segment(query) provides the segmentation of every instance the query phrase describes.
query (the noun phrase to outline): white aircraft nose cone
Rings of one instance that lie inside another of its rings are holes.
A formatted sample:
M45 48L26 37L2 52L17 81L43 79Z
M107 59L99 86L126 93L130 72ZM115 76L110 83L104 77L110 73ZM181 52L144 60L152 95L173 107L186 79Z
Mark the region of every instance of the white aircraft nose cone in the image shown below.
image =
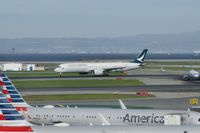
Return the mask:
M59 68L55 68L54 71L57 72L61 72L61 69Z

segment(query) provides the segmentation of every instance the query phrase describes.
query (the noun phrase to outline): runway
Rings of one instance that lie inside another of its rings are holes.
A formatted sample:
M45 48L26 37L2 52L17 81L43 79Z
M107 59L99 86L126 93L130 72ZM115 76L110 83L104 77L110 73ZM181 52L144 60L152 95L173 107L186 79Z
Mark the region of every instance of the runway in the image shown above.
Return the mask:
M129 92L131 93L139 91L159 92L200 92L200 86L198 85L145 85L143 86L122 87L90 87L72 88L38 88L22 89L18 89L22 94L23 95L40 95L57 94L79 94L98 93L125 93Z
M200 81L184 81L180 80L181 75L177 74L163 73L148 73L144 72L140 74L141 70L133 75L114 75L105 77L99 76L69 76L59 77L55 76L47 77L30 77L16 78L12 78L12 80L61 80L92 79L100 80L105 79L137 79L145 83L145 85L138 86L110 87L87 87L65 88L31 88L27 89L19 88L18 89L22 95L37 95L60 94L77 94L100 93L134 93L140 91L159 92L165 95L169 92L179 93L180 92L185 92L185 94L193 92L199 95L200 89ZM150 99L135 99L123 100L126 105L132 107L134 106L139 107L162 109L186 109L190 107L189 102L190 97L186 96L187 97L169 98L163 98L159 97ZM118 106L119 104L117 100L94 100L90 101L86 100L86 101L79 100L77 101L52 101L44 102L40 101L34 102L29 102L30 104L35 105L58 105L62 104L63 105L80 106L85 105L83 106L88 106L94 105L103 107L106 106L114 105ZM198 95L195 97L200 98Z
M128 107L146 108L165 109L187 109L191 107L189 103L189 99L194 97L200 99L199 92L200 92L200 88L199 84L194 84L192 85L191 86L189 82L188 84L180 85L145 85L141 86L125 87L106 87L74 88L41 88L23 89L19 89L19 90L22 94L23 95L38 95L59 94L78 94L99 93L126 93L130 94L134 93L138 91L148 91L154 94L155 93L160 93L161 95L155 98L139 99L133 99L123 100ZM118 106L119 104L117 100L83 100L85 101L80 100L76 101L52 101L44 102L40 101L30 102L30 104L35 105L69 105L74 107L75 106L85 106L94 107L98 106L105 107L114 106L112 105ZM180 97L180 92L185 93L183 97ZM173 96L167 93L175 93L177 94ZM188 93L194 92L193 95L192 95Z
M137 107L138 108L146 108L163 109L177 109L186 110L192 106L189 103L189 99L191 98L172 98L168 99L158 98L156 99L139 99L123 100L124 104L129 108ZM77 101L54 101L40 102L36 101L32 102L28 102L32 105L62 105L66 106L67 105L71 107L76 107L74 106L81 107L97 107L106 108L112 106L120 107L119 104L118 100L95 100L87 101L89 100L84 101L80 100L75 100ZM200 99L200 97L196 97L199 99Z
M173 74L163 74L163 72L161 76L161 74L149 74L143 75L145 74L139 75L119 75L106 77L98 76L92 77L94 76L67 76L59 78L57 77L55 78L54 76L50 77L25 77L21 78L21 77L10 79L13 80L64 80L68 79L70 80L83 79L81 80L90 79L95 80L112 79L116 79L120 78L120 80L131 79L137 79L143 82L144 82L145 85L137 86L133 86L113 87L76 87L56 88L31 88L27 89L19 88L19 91L25 93L30 93L35 94L39 93L46 94L50 94L55 93L53 94L72 93L79 93L92 92L96 93L109 92L121 92L142 91L151 91L156 92L154 91L163 92L199 92L200 90L199 86L200 82L189 82L183 81L178 78L179 75Z
M66 94L71 93L69 94L92 93L105 93L110 92L108 93L123 92L130 92L141 91L162 92L200 92L200 81L184 81L180 80L180 75L175 74L165 73L164 74L160 72L152 74L153 73L139 74L142 71L135 73L136 75L114 75L106 77L98 76L73 76L57 77L53 76L49 77L25 77L21 78L21 77L10 79L13 80L64 80L68 79L72 80L81 79L94 79L92 80L113 79L121 78L124 79L137 79L143 82L144 82L145 85L137 86L133 86L113 87L80 87L52 88L31 88L27 89L19 88L20 93L21 91L23 95L32 94L32 95L37 94Z

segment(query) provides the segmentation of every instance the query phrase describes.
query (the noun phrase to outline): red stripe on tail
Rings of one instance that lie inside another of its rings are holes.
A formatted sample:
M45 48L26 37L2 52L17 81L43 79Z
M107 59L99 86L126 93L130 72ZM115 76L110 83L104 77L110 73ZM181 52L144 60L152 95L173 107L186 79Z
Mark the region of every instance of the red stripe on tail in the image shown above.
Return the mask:
M33 132L33 129L31 127L27 126L0 126L0 132Z
M0 81L0 86L5 86L5 83L2 81Z
M12 102L12 98L8 98L6 99L10 102Z
M3 114L0 114L0 120L5 120L5 118Z
M8 91L9 90L3 90L3 92L2 90L3 94L9 94Z
M27 107L15 107L17 111L28 111Z

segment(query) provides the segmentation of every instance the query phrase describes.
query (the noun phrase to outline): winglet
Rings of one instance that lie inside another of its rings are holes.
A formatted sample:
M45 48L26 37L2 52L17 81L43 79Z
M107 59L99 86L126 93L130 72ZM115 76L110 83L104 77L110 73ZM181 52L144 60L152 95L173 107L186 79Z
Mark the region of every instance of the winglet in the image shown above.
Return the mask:
M121 99L119 99L119 104L120 102L121 109L126 110L127 108Z

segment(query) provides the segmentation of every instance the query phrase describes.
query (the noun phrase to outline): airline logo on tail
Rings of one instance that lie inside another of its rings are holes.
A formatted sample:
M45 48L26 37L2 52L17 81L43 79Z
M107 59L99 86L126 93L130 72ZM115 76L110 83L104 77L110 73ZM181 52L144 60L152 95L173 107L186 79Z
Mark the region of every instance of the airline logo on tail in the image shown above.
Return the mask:
M5 120L11 121L11 120L15 121L13 120L24 120L23 115L22 117L19 113L14 107L6 98L1 92L0 94L0 121Z
M1 90L6 97L7 97L8 101L12 103L16 108L19 111L27 111L27 107L29 106L24 100L15 87L9 79L5 74L0 74L0 82Z
M7 99L4 94L0 92L0 124L1 124L0 128L0 132L7 132L5 133L13 132L11 133L18 132L33 132L32 128L28 125L30 125L24 118L16 109Z
M134 61L136 63L142 64L146 56L148 49L144 49L137 57Z

